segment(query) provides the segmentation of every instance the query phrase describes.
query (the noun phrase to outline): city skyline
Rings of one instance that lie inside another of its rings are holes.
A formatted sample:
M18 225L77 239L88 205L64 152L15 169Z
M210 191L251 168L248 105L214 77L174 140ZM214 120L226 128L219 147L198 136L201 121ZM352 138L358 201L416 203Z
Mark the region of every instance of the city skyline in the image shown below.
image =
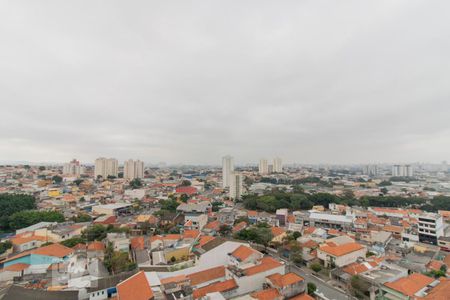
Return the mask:
M448 78L450 73L446 66L450 61L450 44L443 38L450 29L446 14L450 6L448 2L377 1L370 3L355 1L322 5L316 2L289 1L283 4L255 1L242 3L206 3L202 9L183 2L179 4L143 2L138 4L118 3L90 7L92 15L86 16L84 3L26 3L14 2L0 5L0 35L5 46L0 48L0 93L2 116L0 123L0 160L43 162L65 162L75 157L82 161L92 162L99 156L115 157L122 161L132 157L147 161L192 164L217 164L220 157L227 153L234 155L237 162L256 162L259 158L280 156L286 162L346 164L378 162L397 163L450 161L450 126L447 120L450 110Z

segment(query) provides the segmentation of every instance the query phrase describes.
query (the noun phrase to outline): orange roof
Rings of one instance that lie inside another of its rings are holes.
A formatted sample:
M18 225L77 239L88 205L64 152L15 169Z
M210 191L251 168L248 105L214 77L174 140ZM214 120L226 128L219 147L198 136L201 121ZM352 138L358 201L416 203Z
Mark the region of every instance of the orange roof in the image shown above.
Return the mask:
M202 284L202 283L225 277L225 267L223 266L220 266L216 267L201 271L187 275L187 276L191 281L191 285L196 286L194 285Z
M316 248L318 245L318 243L312 240L309 240L301 244L302 247L309 248Z
M296 219L294 215L288 215L287 220L288 223L295 223L295 219Z
M200 235L200 231L198 230L185 230L183 234L183 237L186 238L190 238L195 239Z
M268 289L255 292L251 294L251 297L260 300L271 300L276 299L281 296L277 289L275 288L270 288L272 289Z
M436 280L432 278L419 273L413 273L407 277L401 278L395 281L391 282L385 283L385 286L401 293L408 296L413 297L415 293L424 288Z
M30 236L17 236L10 239L11 242L15 245L19 245L33 241L41 241L45 242L46 240L47 239L43 236L40 236L32 235Z
M314 298L309 295L305 293L298 295L292 298L289 299L291 300L314 300Z
M179 275L166 278L161 279L160 282L163 284L174 283L181 282L185 281L189 279L186 275L182 274L183 275Z
M271 227L271 231L273 236L276 237L286 232L285 231L283 228L279 227Z
M235 232L239 231L243 229L247 226L247 223L244 221L241 222L237 224L233 227L232 231Z
M117 285L117 294L118 300L147 300L153 298L153 293L151 289L145 274L142 270L140 272L134 275L123 281Z
M145 247L145 241L143 236L137 236L139 237L135 237L131 238L130 242L131 246L132 249L141 250L143 250Z
M271 257L266 256L261 259L260 264L253 266L243 270L245 274L245 275L250 276L276 268L283 265L280 262Z
M215 239L215 237L211 236L201 236L198 242L199 242L198 247L202 247L209 242Z
M89 243L87 247L87 250L98 251L102 251L105 249L105 245L102 242L96 241Z
M439 280L440 281L438 285L433 288L424 298L424 299L429 300L448 300L449 296L450 286L450 279L441 277Z
M178 234L168 234L164 236L161 238L164 240L178 240L182 239L182 235Z
M444 263L442 261L432 260L428 263L427 268L432 270L439 271L442 265L444 265Z
M83 243L80 243L76 244L76 245L72 247L72 249L77 250L86 250L87 248L87 246Z
M311 234L317 229L314 227L306 227L303 231L304 234Z
M399 226L389 225L387 225L383 227L383 230L389 232L400 234L402 231L403 233L403 227Z
M325 252L334 256L342 256L359 250L364 248L365 247L358 243L349 243L345 244L336 246L324 245L319 248L321 251Z
M259 253L255 250L249 247L242 245L241 245L232 252L231 255L241 262L246 260L249 257L254 254L255 254Z
M362 263L352 263L344 268L343 271L347 273L352 275L356 275L367 271L369 270L369 268L366 264ZM377 266L379 264L375 262L367 262L367 264L371 267L370 269Z
M72 253L73 253L73 249L64 246L60 244L50 244L50 245L27 251L21 253L12 257L11 257L4 261L5 262L11 261L31 254L47 256L57 257L61 258L67 256Z
M4 268L3 271L8 271L17 272L22 271L26 269L31 265L23 263L18 263L16 264L10 265Z
M283 288L287 286L295 284L295 283L303 281L305 279L300 276L296 274L291 272L284 275L279 274L281 273L276 273L269 276L266 278L269 280L275 285L278 287Z
M210 285L194 290L193 295L194 299L197 299L202 297L209 293L218 292L224 292L232 290L237 288L238 286L233 278L228 280L224 281L210 284Z
M217 219L216 221L213 221L209 223L204 226L204 229L217 230L219 229L221 224L220 223Z
M247 213L248 216L251 216L256 217L258 214L258 212L253 210L249 210Z

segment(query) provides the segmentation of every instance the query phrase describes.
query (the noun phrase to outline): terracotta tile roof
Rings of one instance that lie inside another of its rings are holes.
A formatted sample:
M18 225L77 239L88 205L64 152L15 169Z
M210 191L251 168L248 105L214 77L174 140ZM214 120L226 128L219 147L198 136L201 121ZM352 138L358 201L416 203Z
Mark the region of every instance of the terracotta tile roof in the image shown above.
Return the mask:
M318 247L318 243L312 240L309 240L299 245L302 247L309 248L311 248L312 249Z
M295 223L295 219L296 219L294 215L288 215L287 219L288 223Z
M102 251L105 249L105 245L102 242L96 241L89 243L87 247L87 250L94 251Z
M215 239L215 237L211 236L201 236L198 242L198 247L202 247L209 242Z
M306 227L305 229L304 227L303 234L310 234L315 233L313 232L317 229L314 227Z
M385 286L401 293L408 296L413 297L415 293L424 288L436 280L432 278L419 273L413 273L407 277L401 278L395 281L391 282L385 283Z
M196 285L206 282L218 279L225 277L225 267L223 266L219 266L217 267L216 267L201 271L194 273L188 274L187 276L191 281L191 285L195 286Z
M403 232L404 228L400 226L388 225L387 225L383 227L383 231L385 231L399 234Z
M274 285L280 288L283 288L296 283L303 281L305 279L300 276L296 274L291 272L284 275L279 274L281 273L276 273L271 275L266 278L271 281L273 285Z
M217 220L215 221L213 221L209 223L204 226L204 229L214 230L218 230L220 229L220 225L221 225L219 221Z
M241 262L246 260L249 257L254 254L260 253L259 252L249 247L242 245L237 248L231 253L231 256L235 257L237 260Z
M161 237L162 240L179 240L183 238L182 235L178 234L168 234L166 235Z
M353 263L345 267L343 270L345 272L352 275L356 275L367 271L377 266L379 264L375 262L367 262L365 263Z
M270 288L272 289L268 289L255 292L251 294L251 297L255 299L262 300L272 300L277 299L281 296L277 289L275 288Z
M139 250L143 250L145 247L145 240L143 236L137 236L139 237L134 237L130 239L130 244L132 249Z
M309 295L305 293L298 295L292 298L289 299L291 300L315 300L314 298Z
M337 257L341 256L360 250L364 248L364 246L358 243L349 243L341 245L340 245L332 247L333 246L328 245L324 245L319 248L322 251Z
M432 260L427 264L427 268L431 270L439 271L442 266L443 264L444 266L444 262L435 260Z
M40 241L45 242L46 240L47 239L43 236L38 236L32 235L30 236L17 236L10 239L11 242L15 245L19 245L33 241Z
M12 257L11 257L4 261L5 262L11 261L31 254L56 257L62 258L69 255L69 254L73 253L74 250L70 248L64 246L60 244L50 244L50 245L27 251L21 253Z
M117 285L117 296L118 300L148 300L153 298L153 293L151 289L145 274L142 270L140 272L134 275L123 281Z
M17 272L22 271L26 269L30 266L29 264L21 263L15 263L17 264L10 265L4 268L3 271L8 271Z
M232 290L237 288L238 286L233 278L228 280L211 284L207 286L194 290L193 295L194 299L197 299L202 297L209 293L218 292L224 292Z
M200 231L198 230L185 230L183 233L183 238L188 239L195 239L200 236Z
M74 250L86 250L87 248L86 244L80 243L77 244L73 247L71 248Z
M252 217L256 217L258 216L258 212L253 210L249 210L247 213L248 216Z
M176 193L181 194L193 195L197 193L198 193L198 191L195 187L187 186L183 186L181 187L177 187L176 189Z
M160 282L163 284L174 283L186 281L189 279L186 275L182 274L182 275L173 276L161 279Z
M437 286L436 286L422 299L429 300L447 300L449 299L450 285L450 278L444 278L442 277L438 280L440 281Z
M271 257L266 256L268 257L263 257L258 265L253 266L243 270L245 274L245 275L250 276L276 268L281 266L284 265L280 262Z
M247 223L244 221L243 221L239 223L234 226L232 230L233 232L234 233L239 231L245 228L246 226L247 228Z
M273 237L276 237L286 232L285 231L283 228L279 227L271 227L271 230Z

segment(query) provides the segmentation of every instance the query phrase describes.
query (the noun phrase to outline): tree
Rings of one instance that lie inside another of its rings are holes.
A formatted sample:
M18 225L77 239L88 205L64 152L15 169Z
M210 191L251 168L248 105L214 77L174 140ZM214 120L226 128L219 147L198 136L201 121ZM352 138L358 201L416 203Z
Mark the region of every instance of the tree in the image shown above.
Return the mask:
M139 178L133 178L135 179L131 180L129 184L132 189L137 189L142 187L143 185L142 180Z
M184 193L180 195L180 200L185 203L187 203L188 199L189 201L189 196L186 194Z
M4 242L0 242L0 255L4 253L13 246L12 243L8 240Z
M85 181L82 179L77 179L73 181L75 182L74 183L78 186L81 186L79 185Z
M36 224L40 222L64 222L65 220L64 215L58 212L54 211L45 211L30 210L26 211L22 211L14 213L9 219L9 228L14 229L14 230L30 226Z
M314 283L310 282L308 283L307 284L307 291L308 295L314 295L314 294L317 289L316 285Z
M176 209L179 205L179 204L176 200L172 199L167 199L169 200L163 200L159 202L161 205L161 210L174 211L176 211Z
M136 264L130 261L128 254L126 252L122 252L114 251L112 243L108 243L107 247L105 248L104 263L105 266L112 275L117 274L123 272L130 271L136 268Z
M311 265L311 269L316 273L320 272L322 270L322 266L318 263L314 263Z
M77 216L72 218L73 221L77 223L86 222L90 222L92 220L91 216L90 216L87 214L78 214Z
M382 187L380 190L381 193L385 195L388 193L388 189L386 187Z
M43 171L47 169L46 168L45 166L39 166L39 171Z
M60 242L60 244L61 244L67 247L72 248L78 244L84 244L85 242L85 240L81 237L74 237Z
M181 186L191 186L191 181L187 180L183 180L181 183Z
M232 232L232 227L228 225L224 224L222 224L219 229L219 233L223 236L226 236Z
M100 241L106 238L107 232L107 228L104 226L100 224L95 224L82 232L82 237L84 240L91 241L98 240Z
M53 183L58 184L60 184L63 180L63 178L62 177L58 175L54 175L52 178Z

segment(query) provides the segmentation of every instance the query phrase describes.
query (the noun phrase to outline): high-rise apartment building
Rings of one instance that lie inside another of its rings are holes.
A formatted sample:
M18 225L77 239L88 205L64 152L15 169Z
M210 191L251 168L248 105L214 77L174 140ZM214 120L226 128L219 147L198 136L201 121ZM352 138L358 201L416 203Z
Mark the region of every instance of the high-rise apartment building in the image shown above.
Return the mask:
M230 183L229 196L230 198L235 200L241 198L243 191L243 177L241 174L234 172L231 175Z
M230 187L230 183L232 174L234 171L234 158L228 155L222 158L222 184L223 188L225 188Z
M364 166L363 167L363 174L366 175L373 177L379 176L378 175L378 169L377 165L366 165Z
M100 157L102 158L97 158L95 161L95 169L94 173L96 178L100 176L105 179L109 176L112 176L117 177L118 175L118 163L117 159L111 158L106 158Z
M78 176L84 172L83 167L81 166L79 161L75 159L74 159L71 161L63 165L63 174L68 175L73 175Z
M418 221L419 241L422 243L426 243L436 245L439 238L444 235L444 225L442 216L438 214L434 213L424 213L419 216Z
M260 159L259 166L259 174L264 175L269 173L268 164L268 163L267 159Z
M124 178L127 179L143 178L144 176L144 162L139 160L133 161L135 160L130 159L124 162Z
M282 159L278 157L273 159L273 172L276 173L282 173L283 171Z
M392 168L392 176L395 177L412 177L414 174L413 169L411 165L394 165Z

